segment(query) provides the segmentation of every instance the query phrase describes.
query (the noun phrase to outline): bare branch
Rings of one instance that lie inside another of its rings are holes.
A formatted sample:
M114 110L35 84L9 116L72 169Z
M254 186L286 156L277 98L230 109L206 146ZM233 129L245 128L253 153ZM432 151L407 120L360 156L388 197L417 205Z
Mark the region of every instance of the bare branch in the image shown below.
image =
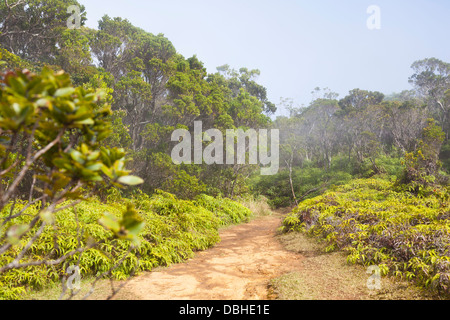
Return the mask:
M38 213L31 222L28 227L28 230L19 237L19 240L21 240L29 231L33 229L36 224L40 219L40 215ZM1 247L0 250L0 255L4 253L9 250L12 246L12 244L8 243Z
M7 265L6 265L0 269L0 273L13 269L24 268L32 266L38 266L42 265L49 266L57 265L63 262L68 258L76 254L81 253L90 249L91 249L97 245L98 244L93 244L83 248L81 248L74 250L55 260L47 260L33 261L21 264L13 262Z
M134 248L134 246L130 246L130 247L125 255L111 268L107 271L97 276L96 278L92 284L91 288L87 294L83 297L83 300L85 300L90 296L91 296L95 289L95 287L98 281L105 276L111 276L113 270L117 269L125 260L129 255ZM118 290L114 290L113 284L112 287L112 293L107 299L107 300L111 300L118 292L129 280L127 280L125 283L120 286ZM134 268L131 274L129 279L130 279L135 272L135 268Z
M10 221L20 216L31 206L45 198L49 196L46 195L44 195L30 202L28 202L20 212L14 215L11 215L4 219L4 222L2 223L2 227L3 226ZM14 204L16 200L17 199L14 199ZM10 208L13 209L13 208L14 207ZM12 214L12 211L11 212Z

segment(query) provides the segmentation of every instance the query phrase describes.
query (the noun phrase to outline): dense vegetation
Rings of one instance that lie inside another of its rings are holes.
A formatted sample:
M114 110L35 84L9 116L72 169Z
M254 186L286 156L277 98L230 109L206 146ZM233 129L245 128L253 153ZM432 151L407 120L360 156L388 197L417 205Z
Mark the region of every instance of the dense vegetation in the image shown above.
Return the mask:
M240 128L267 127L276 108L267 98L266 89L255 81L260 71L241 68L238 72L226 65L209 75L197 56L184 58L163 34L154 35L134 26L126 19L103 16L96 30L85 27L85 8L76 1L46 0L0 2L0 67L2 72L0 85L0 298L16 299L27 289L37 289L68 277L68 266L78 266L82 276L107 277L122 279L140 271L181 261L191 256L194 251L208 248L219 240L217 231L220 226L248 221L250 210L228 198L234 198L246 193L245 177L255 170L255 166L243 165L208 166L204 165L175 165L169 157L176 141L171 141L171 133L178 128L192 129L195 121L202 121L205 131L209 127L222 130ZM79 16L74 18L68 9L72 4L79 9ZM68 21L80 24L72 29Z
M124 203L123 198L115 192L111 192L106 203L94 197L73 207L58 212L55 223L46 227L40 237L28 250L21 263L25 264L30 261L45 260L50 253L51 259L56 260L71 252L94 242L99 243L95 247L73 255L58 265L32 265L0 274L0 299L16 299L29 290L37 290L59 282L70 265L78 265L82 278L102 276L101 278L110 276L114 279L122 280L141 271L149 271L158 266L165 266L183 261L191 257L195 251L207 249L220 241L218 231L221 226L248 221L252 212L243 206L227 199L218 199L202 196L193 201L181 200L170 194L161 191L151 197L143 193L137 193L129 199L129 204ZM126 239L115 238L110 230L105 229L98 222L107 217L119 220L123 211L138 215L145 226L139 233L134 246ZM8 265L30 240L31 235L22 238L13 251L0 257L0 266ZM28 224L32 217L40 210L33 205L27 211L27 215L5 225L5 230L15 224ZM13 214L21 211L27 202L17 202ZM6 206L0 215L2 220L9 215L10 206Z
M290 111L290 115L271 119L278 107L268 99L267 90L256 81L260 70L238 69L223 64L210 74L197 56L185 58L163 34L154 35L133 25L126 19L103 16L95 30L85 27L86 11L76 0L17 0L0 2L0 190L0 299L18 299L26 289L38 289L66 278L67 266L78 265L83 276L125 278L137 272L181 261L219 241L217 229L222 226L247 221L251 211L232 200L242 196L265 196L272 207L296 207L284 222L284 231L303 230L328 242L328 250L349 250L349 262L380 265L384 273L408 278L447 294L449 290L449 222L450 122L450 64L433 57L413 62L410 80L413 89L389 95L357 88L341 99L332 90L316 88L309 106L297 106L287 98L279 103ZM260 177L258 165L238 164L214 165L177 165L172 162L171 151L177 142L170 139L174 129L193 129L195 121L202 121L204 129L251 129L272 128L280 130L281 154L279 174ZM68 29L69 4L80 8L79 27Z
M326 242L328 251L345 250L348 254L348 262L359 263L368 266L375 265L379 266L383 275L389 274L397 277L416 281L419 285L430 288L443 295L449 295L450 291L450 219L450 188L439 187L431 190L425 197L400 190L394 181L378 178L356 180L333 189L318 197L304 201L284 220L283 231L295 230L303 231Z
M186 58L180 54L169 40L161 34L155 35L134 26L126 19L105 16L99 21L97 30L85 27L85 9L75 1L49 0L17 1L17 5L0 3L0 20L5 22L0 26L0 44L4 62L3 69L25 68L38 73L44 65L56 71L63 69L69 74L74 85L89 89L103 89L106 93L106 102L111 105L113 132L107 139L108 146L123 148L132 160L130 166L136 175L145 181L139 188L152 194L156 189L162 189L183 198L192 198L201 193L213 195L236 196L246 191L245 178L254 170L249 165L194 166L173 164L170 155L175 143L171 141L171 133L178 128L194 129L194 121L202 121L204 130L215 128L221 130L241 128L266 128L270 123L269 116L276 111L275 105L267 99L267 89L256 82L260 70L250 70L244 67L236 71L227 65L218 67L216 73L208 73L202 62L195 56ZM67 13L68 6L74 4L80 7L80 28L68 29L67 22L71 15Z
M272 204L279 207L297 204L300 200L316 196L331 186L348 182L353 178L367 178L380 174L400 176L403 172L403 162L407 163L410 170L404 182L412 179L424 184L424 176L435 176L437 183L447 184L450 170L450 64L431 57L412 64L413 74L409 79L414 89L387 96L381 93L358 89L351 90L346 97L339 99L337 94L327 89L316 88L313 94L313 100L308 106L295 107L292 100L286 99L282 102L291 112L290 117L279 117L272 123L272 127L280 129L282 172L278 176L254 177L253 190L268 197ZM427 127L431 130L427 137L423 130ZM430 121L434 121L437 127L430 127Z
M294 107L292 101L286 99L283 103L291 110L290 117L278 117L272 125L281 130L282 156L283 170L277 176L255 177L252 186L254 191L267 197L274 207L294 206L294 211L284 220L283 231L303 231L326 243L328 251L341 250L348 251L348 262L379 266L384 275L388 274L416 281L418 285L426 287L445 297L449 296L449 275L450 251L449 224L450 120L450 64L431 57L412 64L413 74L409 79L414 89L389 96L377 92L355 89L342 99L328 89L315 88L313 101L306 107Z
M402 168L388 174L384 172L373 175L369 178L350 181L339 186L332 186L322 195L303 201L285 218L282 228L283 232L302 231L326 243L326 251L343 250L348 252L348 261L368 266L377 265L384 276L388 274L415 281L418 285L429 288L445 298L450 294L450 280L449 276L450 266L450 187L447 174L441 170L442 162L438 159L442 144L445 139L445 134L435 120L429 118L426 125L422 130L421 139L417 141L417 147L414 151L405 153L402 163Z

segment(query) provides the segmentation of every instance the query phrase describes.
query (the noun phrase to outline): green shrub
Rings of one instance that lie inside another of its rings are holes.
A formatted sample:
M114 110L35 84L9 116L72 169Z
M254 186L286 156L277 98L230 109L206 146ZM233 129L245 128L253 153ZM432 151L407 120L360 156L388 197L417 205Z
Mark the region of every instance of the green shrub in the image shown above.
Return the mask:
M132 206L121 207L125 211L112 215L93 218L94 224L83 225L77 217L76 204L81 203L99 188L114 185L118 187L141 184L142 179L131 175L126 166L128 160L123 149L105 147L103 142L110 132L109 116L111 112L110 106L103 101L103 92L73 87L69 75L61 71L56 73L46 67L38 75L26 70L10 71L0 75L0 264L1 298L15 298L22 291L21 287L28 286L40 288L50 281L56 281L63 273L64 265L79 257L82 266L88 271L92 266L81 261L90 255L97 261L102 257L95 253L108 242L105 233L114 241L125 242L122 246L130 246L129 240L134 243L138 240L137 235L144 225ZM86 237L94 231L101 233L101 237ZM96 222L102 222L103 227Z
M326 242L328 251L343 250L348 251L348 262L367 265L379 265L384 274L389 274L417 281L419 285L425 286L444 294L449 294L450 286L449 274L450 270L450 202L449 197L450 191L449 187L436 187L428 197L419 197L411 193L394 191L393 182L379 179L358 179L315 198L304 201L287 216L281 228L285 231L303 231Z
M223 225L238 224L244 222L248 222L252 214L251 210L240 204L227 198L217 197L216 198L203 194L196 197L195 201L196 205L203 207L210 211L214 213L215 216L219 218L220 224Z
M327 186L340 185L349 181L352 179L352 175L345 171L341 171L337 169L333 169L329 171L320 168L308 167L303 168L294 168L293 173L293 184L297 199L308 199L319 195L324 192ZM286 169L273 176L267 176L261 177L252 181L254 194L258 194L267 197L269 205L273 208L290 207L294 202L289 181L289 173Z
M419 193L426 187L435 185L435 183L439 182L439 172L442 166L439 156L443 143L445 139L445 135L441 128L434 119L428 119L428 125L423 129L422 138L419 142L419 146L414 152L406 153L404 161L405 169L403 174L399 182L402 184L409 185L413 192Z
M376 165L380 172L378 173L374 172L373 163L368 159L365 160L360 169L361 170L360 174L360 178L370 178L376 175L383 175L393 177L400 177L404 168L402 164L402 159L398 157L395 157L384 154L380 154L375 160Z
M58 283L68 267L79 263L81 277L94 276L106 272L125 256L124 261L112 271L111 277L121 281L136 272L149 271L158 266L165 266L183 261L193 256L195 251L207 249L220 241L218 230L221 226L247 221L251 215L251 211L240 204L229 199L200 196L194 201L181 200L166 192L159 191L151 197L141 192L135 193L131 199L127 200L116 195L106 203L94 198L75 206L58 212L54 226L47 226L40 238L34 242L22 262L49 256L55 259L92 241L98 241L100 244L94 248L68 258L65 262L54 266L35 266L9 271L0 276L0 299L17 299L28 290L38 290L51 284ZM114 238L112 232L99 225L98 221L103 218L105 212L119 219L129 203L133 204L139 217L146 224L139 234L139 241L135 248L128 253L131 243L124 239ZM14 253L0 255L0 266L12 261ZM13 213L20 211L27 203L19 200L15 205ZM0 219L10 214L11 205L7 205L0 214ZM25 237L15 248L19 252L28 241L29 237ZM23 214L17 224L27 223L31 216ZM31 206L28 211L32 216L39 208ZM83 232L83 243L79 244L76 236Z
M443 169L446 170L447 173L450 173L450 140L448 140L443 146L441 150L440 158L442 162Z

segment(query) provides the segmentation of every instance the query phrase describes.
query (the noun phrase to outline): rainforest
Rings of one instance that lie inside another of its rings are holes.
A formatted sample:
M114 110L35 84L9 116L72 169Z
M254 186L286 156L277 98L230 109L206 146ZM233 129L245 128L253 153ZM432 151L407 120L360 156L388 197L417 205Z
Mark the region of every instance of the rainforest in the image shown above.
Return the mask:
M404 80L410 86L399 92L384 92L372 89L351 88L343 95L312 83L313 90L304 104L287 97L273 102L270 88L261 83L262 70L225 64L209 71L199 55L185 57L163 33L155 34L130 22L129 17L102 16L95 28L87 26L87 6L76 0L0 0L0 300L61 299L292 299L448 299L450 295L450 61L450 57L425 56L408 62L409 74ZM317 275L316 258L329 263L341 258L345 276ZM366 286L367 268L397 288L376 293ZM339 278L357 280L361 270L363 275L355 289ZM399 289L399 283L406 283L408 290ZM327 282L328 278L333 288L322 288Z

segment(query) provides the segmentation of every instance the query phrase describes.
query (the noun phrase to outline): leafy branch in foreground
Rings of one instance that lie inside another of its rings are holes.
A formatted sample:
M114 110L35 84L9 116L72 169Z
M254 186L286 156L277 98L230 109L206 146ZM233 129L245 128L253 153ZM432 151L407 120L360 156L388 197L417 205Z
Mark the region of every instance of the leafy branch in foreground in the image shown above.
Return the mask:
M125 168L127 160L123 149L103 147L101 142L108 137L111 132L107 116L111 113L109 105L102 103L102 93L73 87L68 74L61 72L55 73L49 69L45 69L38 75L27 70L4 73L0 81L0 278L8 271L22 269L34 266L48 266L59 265L70 257L77 256L81 259L81 254L90 249L98 246L99 242L93 241L87 232L77 227L77 248L63 254L58 243L58 233L54 233L54 247L41 256L30 254L39 238L50 228L57 230L63 227L57 224L57 214L68 208L74 207L88 198L101 186L112 185L119 187L126 185L137 185L143 182L140 178L130 175L130 171ZM120 222L108 220L108 214L100 220L105 228L112 231L114 235L136 243L137 235L143 227L142 221L132 207L128 207ZM72 222L79 226L78 216L75 212Z

